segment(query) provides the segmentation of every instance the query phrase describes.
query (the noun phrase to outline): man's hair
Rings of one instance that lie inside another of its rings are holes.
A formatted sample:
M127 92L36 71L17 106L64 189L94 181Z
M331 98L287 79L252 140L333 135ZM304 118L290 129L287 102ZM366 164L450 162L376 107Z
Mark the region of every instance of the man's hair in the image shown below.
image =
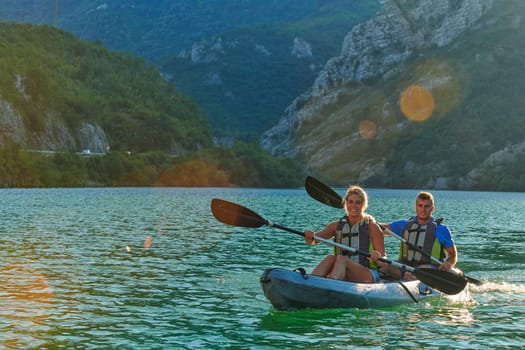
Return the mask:
M434 205L434 199L433 195L429 192L419 192L416 198L416 199L425 200L430 200L432 204L433 207Z

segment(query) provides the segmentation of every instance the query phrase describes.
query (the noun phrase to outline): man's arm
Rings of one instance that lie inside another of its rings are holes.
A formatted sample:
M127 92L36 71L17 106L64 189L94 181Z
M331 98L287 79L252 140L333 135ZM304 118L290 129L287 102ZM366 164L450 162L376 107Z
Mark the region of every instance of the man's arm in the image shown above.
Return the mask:
M445 249L446 253L447 253L447 257L439 267L440 270L443 270L448 271L456 265L457 261L457 249L455 245L452 245L454 246Z

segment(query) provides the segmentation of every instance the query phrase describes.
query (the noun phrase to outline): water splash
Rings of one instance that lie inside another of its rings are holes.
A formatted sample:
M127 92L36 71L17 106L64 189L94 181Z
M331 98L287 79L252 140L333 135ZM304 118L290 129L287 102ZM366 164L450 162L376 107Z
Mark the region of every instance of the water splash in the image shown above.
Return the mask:
M479 286L475 285L469 286L469 289L473 292L477 294L498 292L512 294L521 294L525 295L525 284L518 284L506 282L485 282Z
M525 295L525 285L521 284L517 284L506 282L486 282L479 286L473 285L469 286L469 289L476 294L500 292L500 293Z

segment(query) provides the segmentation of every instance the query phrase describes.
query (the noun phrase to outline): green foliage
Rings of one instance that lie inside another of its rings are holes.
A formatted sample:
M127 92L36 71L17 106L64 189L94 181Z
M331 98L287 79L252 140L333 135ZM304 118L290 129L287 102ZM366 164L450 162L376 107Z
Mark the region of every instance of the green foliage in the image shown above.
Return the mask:
M289 159L277 159L270 156L254 144L237 143L234 148L212 148L182 157L170 157L166 153L157 151L144 153L114 152L101 156L94 155L88 156L65 152L51 154L22 151L18 144L10 144L0 147L0 187L42 187L153 186L202 187L227 187L232 186L255 187L300 187L305 176L300 163Z
M162 173L159 179L156 183L157 186L195 187L225 187L230 185L228 177L224 171L217 168L215 162L209 162L199 159L195 159L182 162L178 162L167 169Z
M0 148L0 187L32 187L38 184L38 182L31 171L28 160L21 154L19 145L15 144L10 144Z
M173 166L168 169L161 177L157 185L196 186L200 183L209 186L229 186L277 188L302 186L305 176L304 170L301 164L297 161L289 159L278 159L270 156L257 145L250 143L238 142L231 148L219 147L208 149L188 157L182 157L176 160Z
M305 177L303 167L299 162L285 158L281 159L271 157L256 144L237 142L231 150L223 150L225 154L232 152L227 156L219 157L219 166L226 171L230 176L232 183L237 186L246 187L295 187L302 186Z
M64 32L45 26L0 22L0 45L3 53L0 59L0 96L15 107L22 116L27 130L43 133L48 114L60 117L70 127L75 129L84 121L97 123L104 129L113 150L131 150L141 152L157 150L169 151L176 142L182 149L193 150L197 147L211 146L211 129L194 102L176 91L155 68L126 53L110 52L98 44L88 43Z
M328 59L339 54L344 37L354 25L363 21L373 14L377 7L377 2L345 1L316 2L306 1L289 4L290 17L297 15L296 19L270 25L248 26L224 32L208 39L206 47L203 51L215 59L208 61L194 62L188 58L181 58L178 53L160 63L162 70L167 73L174 85L194 98L210 121L215 132L221 135L233 136L250 141L256 140L260 134L274 125L287 107L295 98L310 88L320 70ZM311 46L312 55L299 58L291 53L295 37L305 41ZM285 0L281 5L264 3L264 7L271 8L287 7ZM210 47L220 41L221 50L215 50ZM255 12L261 5L252 4ZM309 15L297 16L301 12ZM296 8L300 3L303 9Z
M427 150L427 157L443 160L450 165L451 173L464 173L477 166L493 152L523 141L523 130L525 130L525 119L521 116L525 106L522 94L525 84L521 73L525 67L524 61L525 55L525 40L514 27L513 20L516 13L525 13L525 5L521 2L509 2L508 6L496 6L488 23L484 23L479 30L467 34L451 49L448 57L468 84L464 84L462 108L451 111L445 120L425 125L424 133L432 133L439 129L439 134L434 137L421 137L412 149ZM512 161L502 166L494 168L484 175L477 189L496 190L523 190L523 186L518 182L523 169L521 161ZM448 157L446 150L454 147L453 157ZM426 145L421 142L426 139L433 141ZM498 18L498 22L493 22L493 18ZM411 153L417 157L418 153Z

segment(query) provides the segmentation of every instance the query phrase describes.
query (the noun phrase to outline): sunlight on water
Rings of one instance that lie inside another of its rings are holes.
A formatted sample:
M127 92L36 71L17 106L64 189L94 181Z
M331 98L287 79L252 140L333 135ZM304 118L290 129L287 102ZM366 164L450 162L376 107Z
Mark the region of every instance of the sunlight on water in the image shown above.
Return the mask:
M48 319L53 310L53 292L44 275L27 263L11 263L0 268L0 272L2 276L2 282L0 285L0 300L2 300L0 307L0 311L3 322L9 324L9 327L3 327L2 335L0 343L10 347L24 348L38 344L38 333L43 330Z

